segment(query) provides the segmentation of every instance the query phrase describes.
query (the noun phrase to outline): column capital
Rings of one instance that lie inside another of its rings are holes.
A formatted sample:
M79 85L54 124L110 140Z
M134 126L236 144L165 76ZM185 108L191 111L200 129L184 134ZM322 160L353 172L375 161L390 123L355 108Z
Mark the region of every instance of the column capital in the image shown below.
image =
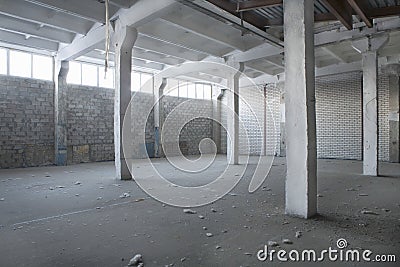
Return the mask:
M223 60L225 60L225 64L226 64L234 69L240 71L238 72L243 72L244 68L244 64L243 62L239 62L235 60L231 57L227 57Z
M382 72L386 74L392 75L396 75L400 76L400 63L391 63L393 64L389 64L382 66Z
M377 52L386 45L389 40L389 35L387 34L381 34L381 35L366 37L356 40L352 42L352 46L356 51L360 53L373 52Z
M115 31L112 40L112 42L116 49L132 49L137 38L138 32L136 28L131 26L125 25L119 20L118 19L115 23Z

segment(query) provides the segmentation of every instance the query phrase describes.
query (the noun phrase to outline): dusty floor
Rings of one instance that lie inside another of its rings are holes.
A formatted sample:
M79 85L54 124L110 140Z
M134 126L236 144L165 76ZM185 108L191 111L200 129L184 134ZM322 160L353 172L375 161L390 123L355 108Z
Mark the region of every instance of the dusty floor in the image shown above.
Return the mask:
M361 161L319 160L319 215L309 221L284 215L284 190L285 158L276 158L268 178L260 189L252 194L248 194L249 172L233 191L222 199L210 205L194 209L198 214L185 214L182 208L167 206L149 197L132 181L118 181L113 178L113 162L84 164L62 167L47 167L5 170L0 170L0 266L126 266L130 258L139 253L143 255L145 266L256 266L310 266L304 263L261 262L256 259L256 252L271 240L277 241L282 249L288 250L314 249L320 251L329 247L336 248L337 238L346 238L349 248L369 249L375 254L396 254L397 263L364 263L323 262L328 266L399 266L400 252L400 164L381 163L382 177L361 176ZM200 184L210 178L203 175L189 181L184 174L173 174L171 180L185 184ZM218 166L223 167L225 161L224 157L218 157L214 172L218 174ZM156 160L157 164L168 173L167 161ZM361 214L364 208L379 215ZM294 244L282 244L284 238L290 239ZM300 238L295 237L296 230L303 232ZM131 197L119 198L123 193L129 193ZM205 233L212 233L213 237L207 237ZM313 265L321 267L321 262Z

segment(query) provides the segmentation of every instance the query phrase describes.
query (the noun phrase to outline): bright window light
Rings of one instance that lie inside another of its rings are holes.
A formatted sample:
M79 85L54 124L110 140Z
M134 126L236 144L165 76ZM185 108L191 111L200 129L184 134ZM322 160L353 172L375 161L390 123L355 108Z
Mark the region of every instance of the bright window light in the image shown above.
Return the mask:
M2 74L6 75L7 73L7 50L5 49L0 48L0 74Z
M144 92L149 93L153 93L153 86L152 77L154 77L150 74L145 73L141 73L141 91Z
M52 80L53 70L53 65L52 58L47 56L33 55L33 64L32 68L33 72L33 78L38 79L48 80Z
M204 97L204 84L196 84L196 98L199 99L203 99Z
M140 91L140 83L141 85L140 79L141 77L140 73L136 72L132 72L131 75L131 91Z
M186 98L188 97L188 87L187 83L183 82L179 82L179 97Z
M10 50L10 75L25 77L31 78L31 63L32 55L28 53Z
M107 71L106 76L104 67L99 67L99 86L101 87L110 88L114 88L114 69L108 68Z
M208 100L212 99L212 89L211 85L208 84L204 84L204 99L208 99Z
M67 83L77 84L81 84L81 64L76 62L69 62L69 69L67 77Z
M176 97L178 97L178 92L179 94L178 89L179 88L176 88L174 89L170 91L169 91L168 95Z
M98 85L97 81L98 75L98 67L94 65L84 64L82 64L82 85L92 86L96 86Z
M188 86L188 98L196 98L196 88L195 84L191 83L189 83Z

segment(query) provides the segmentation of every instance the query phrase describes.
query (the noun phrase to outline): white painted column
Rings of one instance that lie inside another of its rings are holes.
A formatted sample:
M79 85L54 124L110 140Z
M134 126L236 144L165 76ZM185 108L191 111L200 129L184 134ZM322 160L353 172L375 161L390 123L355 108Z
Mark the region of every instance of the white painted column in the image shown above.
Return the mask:
M55 90L54 94L55 128L55 164L59 166L63 166L67 165L67 126L66 109L67 85L66 80L69 69L69 61L60 61L55 57L54 64L54 74Z
M394 63L385 66L383 70L389 77L389 161L395 163L400 163L400 127L399 123L400 101L400 63Z
M228 164L235 165L239 164L239 80L243 70L244 70L244 64L242 63L233 62L228 60L227 64L233 68L234 68L227 79L228 88L231 90L227 92L227 103L228 107L227 114L227 132L228 136L227 141L227 158Z
M370 38L364 38L353 42L352 47L362 54L363 86L363 94L362 98L363 108L363 174L366 175L377 176L379 172L378 155L379 148L378 139L378 94L377 90L378 82L378 50L387 43L388 39L387 35L382 35L382 36Z
M125 117L125 122L129 124L129 125L124 126L131 131L123 133L131 136L132 127L131 122L131 110L127 110L132 95L131 90L132 53L132 50L138 34L136 28L123 25L118 20L116 23L116 28L114 36L115 54L115 90L114 113L114 137L115 155L116 179L128 180L133 178L132 177L129 171L124 154L122 140L123 122ZM131 159L133 155L129 155L131 151L127 152L127 159Z
M286 214L307 218L311 217L317 213L317 179L316 140L315 96L314 29L314 0L283 0L284 15L285 65L285 88L286 148L287 167L286 186Z

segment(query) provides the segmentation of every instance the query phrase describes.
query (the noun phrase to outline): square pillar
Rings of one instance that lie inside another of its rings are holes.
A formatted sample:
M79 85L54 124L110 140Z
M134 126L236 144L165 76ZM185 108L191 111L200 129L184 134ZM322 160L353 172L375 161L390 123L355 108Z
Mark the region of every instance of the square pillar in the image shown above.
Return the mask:
M383 72L387 74L389 78L389 142L389 161L395 163L400 163L400 133L399 122L400 100L400 78L399 80L400 72L400 64L399 63L395 64L391 64L387 65L383 68Z
M154 153L155 157L161 157L163 154L162 150L162 146L160 142L161 139L160 134L162 131L162 126L164 121L163 110L162 99L164 92L164 90L167 84L167 79L156 76L156 78L154 82L154 93L155 91L154 98L154 123L155 127L154 131L155 137L155 142L154 149L155 149Z
M66 110L67 85L66 80L69 69L69 61L60 61L55 58L54 63L54 76L55 86L54 103L55 125L55 164L58 166L63 166L67 165L67 123Z
M283 0L284 17L285 89L285 110L286 144L287 173L286 178L286 214L305 218L309 218L317 213L317 184L316 135L315 96L314 29L314 0Z
M116 28L114 36L115 54L115 83L114 116L114 135L115 157L116 179L129 180L132 178L126 161L131 162L133 156L131 149L127 149L124 154L124 147L122 141L123 122L127 123L124 128L126 136L126 140L132 140L131 110L127 110L132 96L131 89L132 54L132 50L138 34L136 28L128 26L122 25L119 20L116 23ZM128 144L130 148L133 145L133 141Z
M244 63L233 62L228 59L227 64L232 68L232 73L230 73L228 79L227 84L230 91L227 92L228 109L227 114L227 132L228 136L227 141L227 158L228 164L233 165L239 164L239 80L243 70L244 70Z
M378 94L377 90L378 82L378 50L386 44L388 40L387 35L381 35L383 36L365 38L352 42L352 47L362 54L363 86L363 94L362 98L363 108L363 175L377 176L379 172L378 156L379 146L378 138L379 134L378 125Z

